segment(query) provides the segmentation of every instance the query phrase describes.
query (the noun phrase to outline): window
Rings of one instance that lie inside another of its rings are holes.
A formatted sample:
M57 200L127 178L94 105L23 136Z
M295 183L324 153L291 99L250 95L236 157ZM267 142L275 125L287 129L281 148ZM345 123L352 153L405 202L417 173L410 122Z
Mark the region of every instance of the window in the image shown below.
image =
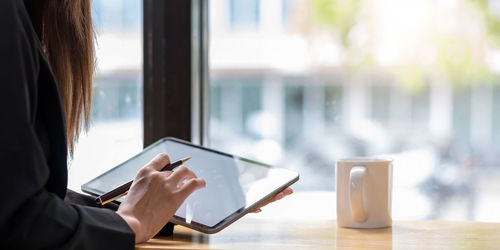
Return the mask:
M142 0L92 0L92 13L97 37L96 44L97 69L94 80L93 103L90 129L88 133L82 133L75 149L74 157L69 164L69 188L78 191L83 183L127 159L142 149L143 141L143 129L142 72Z
M259 22L260 9L259 8L260 4L260 0L229 0L230 9L230 21L232 29L238 29L255 28L258 26Z
M334 187L334 168L336 159L354 156L389 155L395 159L393 205L395 218L500 220L495 208L500 204L495 183L500 174L500 116L498 110L500 91L498 84L500 46L495 24L500 21L498 7L491 0L479 5L478 1L462 0L449 2L385 0L375 3L364 0L343 1L333 0L201 0L141 1L93 0L98 37L98 65L91 130L88 135L82 135L70 168L70 187L78 189L80 184L131 156L142 148L144 127L145 145L163 136L175 136L211 147L301 172L301 181L294 186L297 191L332 191ZM144 85L142 78L142 1L148 9L145 22ZM204 86L206 73L203 68L209 54L208 86ZM210 43L206 43L206 21L209 26ZM168 121L172 116L177 118L176 124ZM205 17L206 3L210 16Z
M279 166L293 169L301 172L301 181L294 186L298 190L334 190L334 162L340 158L355 156L389 155L395 159L394 180L394 207L408 209L411 219L459 219L496 220L500 218L491 204L499 205L495 183L500 174L500 128L499 95L499 33L494 27L500 19L498 9L489 0L484 5L468 0L438 2L388 0L382 1L290 0L242 1L210 0L210 87L209 146ZM224 16L230 17L228 26Z

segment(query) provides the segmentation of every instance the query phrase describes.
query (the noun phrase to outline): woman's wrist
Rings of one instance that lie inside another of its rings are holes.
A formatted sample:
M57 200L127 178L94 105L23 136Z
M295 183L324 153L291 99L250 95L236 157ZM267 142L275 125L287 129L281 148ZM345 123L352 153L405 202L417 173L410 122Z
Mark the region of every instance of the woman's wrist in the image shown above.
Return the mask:
M129 226L135 234L135 242L138 243L145 241L141 236L142 236L141 230L140 227L140 223L135 217L125 214L120 211L117 211L116 214L118 214Z

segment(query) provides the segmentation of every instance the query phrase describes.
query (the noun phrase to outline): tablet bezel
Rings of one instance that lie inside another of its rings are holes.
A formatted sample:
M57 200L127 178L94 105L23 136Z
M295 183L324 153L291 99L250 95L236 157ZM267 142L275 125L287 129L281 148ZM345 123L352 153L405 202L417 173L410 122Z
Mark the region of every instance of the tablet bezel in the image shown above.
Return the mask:
M236 211L219 222L212 227L193 221L190 223L186 223L184 218L174 215L170 220L170 222L190 228L203 233L210 234L217 233L231 224L246 214L257 208L269 199L299 180L299 175L298 172L296 177L288 182L282 185L247 208L246 209L242 208ZM95 189L88 187L88 184L94 180L102 176L107 174L113 170L140 156L144 152L166 141L171 141L218 154L252 163L252 164L259 165L263 167L271 168L273 166L259 162L230 154L212 149L193 144L189 142L173 137L167 137L161 139L147 147L140 153L113 168L94 178L81 186L82 191L89 194L97 196L99 195ZM116 205L120 202L115 201Z

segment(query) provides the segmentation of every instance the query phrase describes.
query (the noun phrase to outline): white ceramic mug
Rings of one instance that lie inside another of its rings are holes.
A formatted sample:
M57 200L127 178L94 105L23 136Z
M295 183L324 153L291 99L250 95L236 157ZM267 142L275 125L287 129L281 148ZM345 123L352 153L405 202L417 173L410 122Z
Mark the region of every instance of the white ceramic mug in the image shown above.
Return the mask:
M337 221L339 226L353 228L375 228L388 227L392 225L391 209L392 199L392 160L388 159L364 158L354 158L338 160L336 166L336 182L337 204Z

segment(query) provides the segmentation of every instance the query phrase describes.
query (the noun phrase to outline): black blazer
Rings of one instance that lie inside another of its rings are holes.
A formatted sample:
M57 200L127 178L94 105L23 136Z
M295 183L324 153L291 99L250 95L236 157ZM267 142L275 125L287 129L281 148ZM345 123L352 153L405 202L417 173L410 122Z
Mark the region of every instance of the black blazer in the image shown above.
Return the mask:
M67 148L65 134L65 120L57 85L46 60L39 40L33 28L26 6L22 0L0 0L0 186L0 248L7 249L134 249L135 235L125 221L112 210L71 204L64 202L67 182Z

